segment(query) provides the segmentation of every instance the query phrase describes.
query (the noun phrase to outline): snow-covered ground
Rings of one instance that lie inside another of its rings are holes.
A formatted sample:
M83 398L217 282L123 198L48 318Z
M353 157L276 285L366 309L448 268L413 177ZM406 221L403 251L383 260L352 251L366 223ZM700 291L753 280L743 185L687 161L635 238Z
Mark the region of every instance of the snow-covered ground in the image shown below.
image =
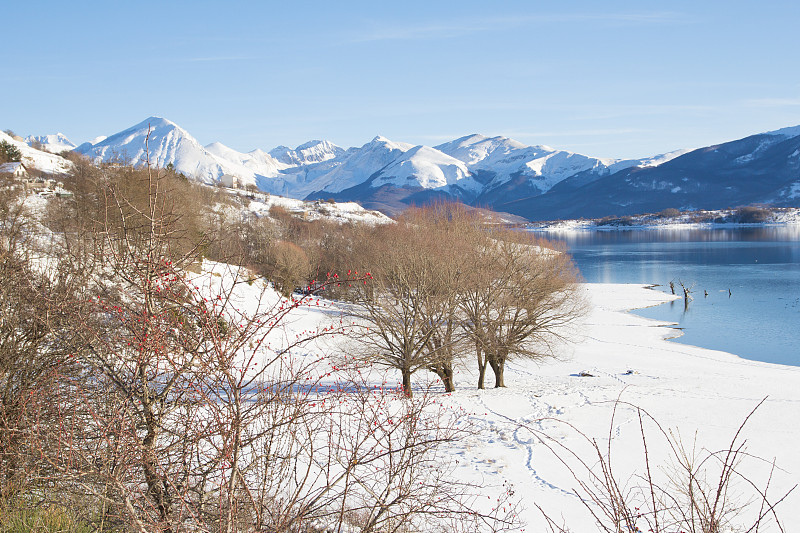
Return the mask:
M57 155L48 152L35 149L29 146L26 142L19 140L13 138L4 132L0 131L0 141L4 141L14 146L21 152L22 158L21 162L30 169L37 169L50 174L65 174L73 167L71 162Z
M342 202L306 201L263 193L251 193L233 189L228 189L231 193L247 197L250 201L247 207L248 210L260 216L269 216L269 210L274 206L282 207L296 216L301 216L307 220L314 220L323 219L340 222L365 223L369 225L391 223L392 219L380 212L366 209L356 202Z
M595 531L596 527L572 492L578 483L529 429L539 430L575 451L582 448L582 439L566 423L606 446L609 434L622 481L631 486L630 469L641 464L641 438L636 410L621 404L612 423L616 399L647 410L665 430L677 431L688 450L696 440L697 449L724 450L749 412L766 396L766 401L744 428L748 452L779 465L770 488L773 496L785 492L800 481L800 455L796 452L800 433L800 368L748 361L729 354L667 341L679 333L660 322L640 317L625 311L667 302L673 297L638 285L587 284L583 287L593 307L573 344L564 347L558 359L539 364L522 360L506 370L506 389L474 390L475 377L465 372L459 373L458 390L450 399L469 413L479 432L456 449L461 464L460 475L471 476L477 484L510 480L526 508L524 515L531 531L543 531L538 505L574 531ZM779 508L787 531L800 531L800 518L793 511L800 503L800 494L793 493ZM659 469L670 468L662 441L651 426L648 431L651 460ZM760 482L765 482L765 463L754 460L741 466ZM584 448L585 459L594 464L592 454ZM561 422L540 419L553 417Z
M580 433L596 441L603 451L611 444L613 466L626 490L638 484L632 473L643 474L642 437L636 407L646 410L675 441L679 440L690 455L726 449L743 420L763 398L767 399L743 429L747 456L738 468L760 486L766 485L772 460L777 465L768 489L773 497L783 494L800 481L800 454L796 453L800 432L800 368L744 360L735 355L669 342L679 332L664 323L640 317L626 311L668 302L674 297L638 285L586 284L581 288L590 304L590 312L571 333L572 341L558 349L557 358L537 363L525 360L508 363L505 389L475 390L476 377L467 363L456 375L457 391L448 395L440 391L441 401L455 412L464 413L476 430L469 438L450 444L455 476L477 487L486 487L488 504L500 485L510 482L524 509L520 514L527 524L525 531L545 531L540 506L554 520L576 532L599 530L573 491L578 483L560 460L576 463L565 449L576 451L589 467L596 466L596 459ZM645 419L648 453L654 477L663 479L676 467L675 459L669 459L667 441L655 425ZM323 301L322 308L298 309L294 319L287 321L285 338L336 318L335 303ZM786 531L800 531L800 516L793 512L800 503L800 491L791 494L778 509ZM326 355L336 350L337 336L306 347ZM743 486L737 478L730 494L733 500L744 495ZM415 384L430 378L421 373L415 377ZM558 457L550 450L564 446ZM585 473L578 467L577 476L585 480ZM758 531L778 531L769 526Z

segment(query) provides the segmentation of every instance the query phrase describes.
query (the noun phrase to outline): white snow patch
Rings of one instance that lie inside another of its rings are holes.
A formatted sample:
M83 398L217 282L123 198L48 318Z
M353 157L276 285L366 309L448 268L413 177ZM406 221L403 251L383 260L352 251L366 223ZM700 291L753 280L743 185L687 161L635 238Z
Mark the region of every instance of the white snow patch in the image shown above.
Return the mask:
M766 132L765 135L770 135L781 136L786 138L790 138L800 136L800 125L796 126L788 127L772 131Z
M26 144L31 145L34 143L39 143L42 145L42 149L51 153L58 153L71 150L77 147L64 134L59 132L60 133L46 135L32 136L25 137Z
M15 146L19 150L22 155L22 163L29 168L35 168L47 173L54 174L65 174L72 168L73 164L69 161L57 155L48 152L37 150L29 146L26 142L17 140L11 137L4 132L0 132L0 139Z
M800 425L794 423L800 403L800 368L748 361L726 353L670 342L666 339L680 334L665 323L629 314L628 309L657 305L671 300L675 297L639 285L587 284L581 288L592 309L568 344L559 349L558 358L537 363L523 360L508 363L505 389L475 390L476 376L468 363L456 373L457 392L442 396L442 403L467 414L476 431L471 437L449 444L450 456L458 463L454 475L463 482L477 487L498 486L508 481L524 503L534 502L575 531L595 531L597 525L572 492L575 483L569 472L532 433L539 431L575 452L585 450L582 439L569 426L598 441L603 448L611 437L619 471L625 480L630 464L642 455L636 407L644 408L666 429L681 435L690 448L695 437L698 446L717 451L727 444L746 415L766 396L766 402L746 426L747 453L767 459L767 463L744 462L739 470L747 476L761 476L774 457L778 466L769 485L773 495L786 493L800 479L800 457L795 450L800 434ZM791 511L800 504L800 494L792 493L778 509L787 532L800 529L800 515ZM527 522L526 531L547 531L536 505L526 505L521 517ZM315 320L313 311L304 311L292 328L308 330L330 318L330 311L320 312ZM659 470L669 466L656 435L649 434L650 459ZM329 338L319 350L335 349ZM594 457L588 454L583 458L593 465ZM627 404L614 406L617 398ZM421 382L425 377L419 374L414 381ZM578 377L581 371L593 377Z

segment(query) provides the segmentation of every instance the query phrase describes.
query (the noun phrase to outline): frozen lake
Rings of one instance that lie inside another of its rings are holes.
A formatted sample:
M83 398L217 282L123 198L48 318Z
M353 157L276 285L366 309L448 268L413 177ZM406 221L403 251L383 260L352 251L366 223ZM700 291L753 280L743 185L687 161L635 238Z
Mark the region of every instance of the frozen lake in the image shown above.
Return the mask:
M681 282L691 289L693 299L686 308L681 300L636 312L643 316L677 323L685 334L674 341L729 352L752 360L800 366L800 226L696 229L645 229L605 231L582 230L544 233L549 239L565 242L585 280L589 282L658 284L657 290L668 292L670 280L674 283L676 294L682 295Z

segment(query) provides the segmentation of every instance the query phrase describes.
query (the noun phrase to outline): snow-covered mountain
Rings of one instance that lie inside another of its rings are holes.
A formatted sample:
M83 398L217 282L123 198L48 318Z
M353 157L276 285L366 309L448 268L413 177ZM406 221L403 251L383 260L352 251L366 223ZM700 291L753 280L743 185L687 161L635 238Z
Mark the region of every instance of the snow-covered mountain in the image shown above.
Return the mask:
M590 173L600 176L635 166L655 166L680 155L680 151L641 160L619 160L595 158L542 145L528 146L509 138L499 136L490 138L476 133L435 147L436 149L462 161L485 183L484 195L512 181L517 181L517 185L524 185L540 194L544 193L563 180L580 173Z
M622 161L599 159L543 146L528 146L508 138L470 135L433 148L392 141L380 136L360 147L345 150L328 141L311 141L292 149L282 145L266 153L258 149L243 154L216 141L204 147L185 130L167 119L151 117L137 125L98 141L81 145L75 149L97 160L107 161L117 157L136 166L145 162L144 141L149 132L150 163L160 168L171 163L178 171L207 183L214 183L224 174L234 174L265 191L297 198L320 197L333 194L347 200L368 200L372 194L384 194L389 188L407 191L429 191L470 202L478 200L487 206L523 194L527 196L545 193L558 183L577 174L590 174L590 180L620 169L644 164L653 165L667 161L667 157Z
M72 163L58 155L36 149L28 145L26 142L15 139L0 130L0 141L4 141L13 145L20 150L23 164L30 169L37 169L49 174L63 174L69 171L72 167Z
M171 163L177 171L206 183L214 183L224 174L234 174L243 179L245 183L255 183L257 177L274 176L283 165L267 154L261 151L255 151L244 155L217 142L205 148L185 130L169 120L159 117L150 117L137 125L110 136L94 144L85 143L75 150L97 161L110 161L119 159L128 164L141 165L146 163L148 151L151 165L161 168Z
M277 178L258 180L259 187L273 193L300 198L337 198L341 200L358 200L368 206L376 194L384 194L387 189L397 190L401 199L413 193L429 190L442 192L448 195L471 200L479 194L482 185L476 181L464 163L433 148L392 141L378 135L373 140L359 148L351 148L335 157L322 162L283 170ZM378 207L387 208L386 204Z
M231 171L225 163L231 163L251 170L254 178L256 175L263 176L276 176L279 170L288 167L259 148L247 153L242 153L228 147L218 142L209 144L204 148L219 160L220 164L227 173L232 173L241 175L242 171Z
M427 189L432 189L450 186L458 186L473 193L480 192L481 185L473 179L469 170L462 162L438 150L425 146L416 146L408 150L386 167L373 179L372 187L378 187L384 185L392 185L397 187L412 186L417 186Z
M270 151L269 155L287 166L291 167L308 165L325 161L339 157L345 153L344 149L328 141L314 140L299 146L293 150L285 146L279 146Z
M751 201L794 202L800 195L800 174L794 176L794 160L800 160L800 153L776 148L792 145L792 139L800 139L800 127L786 128L709 148L691 151L681 150L640 159L617 160L592 157L541 145L529 146L505 137L489 137L473 134L434 147L414 145L378 137L360 147L343 149L327 141L311 141L292 149L282 145L267 153L258 149L244 154L217 142L203 147L189 133L166 119L154 117L101 141L82 145L75 150L100 160L119 158L134 165L144 162L144 140L150 127L150 161L161 168L171 162L178 171L207 183L214 183L224 174L233 174L267 192L295 198L362 202L367 207L393 213L411 204L421 204L436 198L448 198L538 219L582 215L580 209L620 214L662 207L703 207L708 202L689 191L717 191L715 198L736 205ZM748 185L745 175L770 175ZM653 191L654 199L642 200Z
M704 209L719 209L754 204L765 204L780 207L800 207L800 127L792 127L756 135L687 152L655 166L641 165L624 169L595 179L581 182L581 176L575 176L561 182L545 194L534 197L514 199L495 205L496 208L539 220L651 213L672 207L683 210Z
M32 136L25 137L25 142L29 145L36 145L40 146L42 150L53 153L58 153L75 149L76 145L69 140L65 135L59 132L60 133L46 135Z

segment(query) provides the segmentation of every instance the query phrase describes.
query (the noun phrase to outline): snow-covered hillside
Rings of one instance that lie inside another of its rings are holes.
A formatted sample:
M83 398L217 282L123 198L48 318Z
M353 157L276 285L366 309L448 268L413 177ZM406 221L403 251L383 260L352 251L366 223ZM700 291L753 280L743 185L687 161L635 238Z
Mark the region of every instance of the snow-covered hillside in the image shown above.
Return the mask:
M341 156L345 153L344 149L328 141L315 140L302 144L293 150L285 146L280 146L270 150L269 155L288 166L299 166L308 165L325 161Z
M500 136L490 138L476 133L435 147L436 149L462 161L467 165L470 171L483 173L488 179L484 188L491 190L518 177L525 177L534 188L543 193L551 189L556 183L579 173L589 171L600 175L634 166L655 166L683 153L675 152L641 160L618 160L594 158L545 146L528 146L512 139Z
M392 141L378 135L373 140L359 148L352 148L336 157L318 164L284 170L276 180L259 180L259 186L268 191L301 198L313 193L336 193L369 182L369 187L375 188L387 185L397 187L436 189L453 185L474 192L478 192L481 186L471 178L471 174L464 163L433 148Z
M256 149L248 153L242 153L228 147L218 142L206 145L205 149L213 155L220 161L220 165L222 169L236 170L225 164L228 163L246 168L252 171L254 175L269 176L273 176L277 175L278 171L288 166L283 164L264 151Z
M38 144L44 150L53 153L58 153L75 149L76 145L67 138L64 134L59 132L55 134L32 136L25 137L25 142L29 145Z
M620 170L634 166L643 168L659 166L691 151L690 149L681 149L649 157L633 160L623 160L617 163L611 165L610 170L612 173ZM634 164L628 164L632 162Z
M295 216L301 217L306 220L324 220L342 223L361 223L370 225L394 223L392 219L379 211L369 210L354 202L338 202L334 203L318 201L308 201L261 193L247 193L247 197L251 200L247 205L247 210L260 216L269 216L270 209L274 206L279 206Z
M257 176L274 176L282 165L269 155L259 151L243 154L217 143L204 147L185 130L169 120L158 117L151 117L138 124L92 145L82 145L76 150L97 161L108 161L119 159L128 164L139 165L146 163L148 149L150 163L157 167L165 167L172 162L176 170L205 183L214 183L224 174L235 174L248 183L254 183Z
M13 145L20 150L22 157L22 162L30 169L37 169L50 174L62 174L68 172L72 166L71 162L57 155L47 152L38 150L33 148L23 141L19 141L0 131L0 140Z
M397 187L412 186L419 186L427 189L443 187L450 185L457 185L476 192L480 189L481 185L471 179L471 173L462 162L435 149L425 146L415 146L404 153L380 171L371 184L372 188L384 185L393 185Z

